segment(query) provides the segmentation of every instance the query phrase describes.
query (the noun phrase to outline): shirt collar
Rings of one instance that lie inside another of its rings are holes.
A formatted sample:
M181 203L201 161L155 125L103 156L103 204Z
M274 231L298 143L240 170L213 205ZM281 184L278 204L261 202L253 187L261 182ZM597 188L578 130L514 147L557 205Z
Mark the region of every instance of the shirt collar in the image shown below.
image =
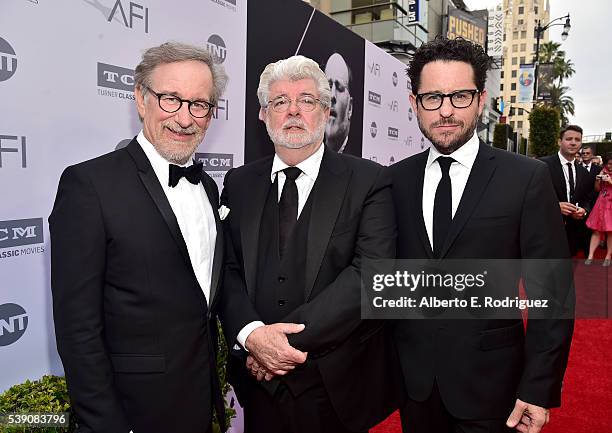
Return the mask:
M295 166L302 171L302 173L310 178L314 181L317 178L325 148L325 144L323 142L313 154ZM275 181L277 173L290 166L281 160L281 159L276 153L273 160L271 175L271 182Z
M562 166L567 164L568 163L573 163L573 161L572 160L568 160L562 155L560 151L558 152L558 156L560 160Z
M452 157L454 160L470 170L474 164L479 148L479 140L475 131L473 136L462 146L449 155L443 155L432 145L429 149L429 154L426 167L429 168L438 157L443 156Z
M169 166L170 162L163 158L157 151L153 145L145 136L142 130L141 130L136 138L142 149L145 153L162 185L167 185L169 176ZM191 157L185 164L179 165L183 167L191 166L193 162Z

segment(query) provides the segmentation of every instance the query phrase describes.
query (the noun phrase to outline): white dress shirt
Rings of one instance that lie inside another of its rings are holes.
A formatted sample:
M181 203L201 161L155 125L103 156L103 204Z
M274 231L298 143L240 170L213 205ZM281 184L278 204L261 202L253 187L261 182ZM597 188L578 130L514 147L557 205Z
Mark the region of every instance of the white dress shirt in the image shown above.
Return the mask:
M451 180L452 200L452 216L454 217L460 202L479 149L479 140L475 132L471 139L458 149L449 155L442 155L434 146L430 146L429 153L425 168L422 200L423 216L427 233L430 243L433 249L433 216L435 196L438 185L442 177L441 169L437 157L444 156L452 157L455 161L450 165L449 174Z
M208 303L209 301L213 261L216 238L216 224L212 207L205 190L201 184L194 185L183 177L174 188L168 185L169 179L169 162L158 153L141 131L137 136L137 140L149 160L176 217L181 232L186 244L189 256L195 275ZM182 166L191 166L194 162L190 160ZM173 290L169 286L168 290Z
M316 180L319 172L322 159L324 153L325 145L321 144L317 150L309 157L295 166L302 171L295 181L298 192L298 218L299 218ZM278 178L278 201L280 199L286 176L282 170L289 167L291 167L284 162L275 154L272 165L270 177L272 184ZM246 351L246 340L252 331L257 328L266 325L260 321L254 321L242 328L237 337L238 342Z
M576 184L576 169L573 160L568 160L558 151L558 156L560 161L564 176L565 180L567 202L571 202L570 199L570 193L569 172L567 163L571 163L572 167L574 183L574 188Z

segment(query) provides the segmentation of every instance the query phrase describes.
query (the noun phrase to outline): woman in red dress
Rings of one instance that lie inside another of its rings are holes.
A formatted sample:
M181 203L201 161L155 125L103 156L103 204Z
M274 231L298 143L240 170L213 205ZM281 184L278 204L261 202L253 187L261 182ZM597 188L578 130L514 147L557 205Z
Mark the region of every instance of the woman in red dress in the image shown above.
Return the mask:
M602 236L607 236L607 250L603 266L610 266L612 255L612 154L607 154L603 160L603 168L599 175L596 176L595 188L599 193L597 200L585 224L593 231L590 243L589 254L585 264L591 264L593 259L594 252L598 246Z

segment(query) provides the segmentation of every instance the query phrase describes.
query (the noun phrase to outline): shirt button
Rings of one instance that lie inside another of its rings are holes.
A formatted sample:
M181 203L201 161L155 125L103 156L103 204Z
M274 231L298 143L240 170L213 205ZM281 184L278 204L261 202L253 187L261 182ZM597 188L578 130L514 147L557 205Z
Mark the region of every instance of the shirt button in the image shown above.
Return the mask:
M286 300L279 300L278 303L278 305L282 307L283 306L286 304Z
M278 282L282 283L285 282L286 278L282 276L279 276L278 278Z

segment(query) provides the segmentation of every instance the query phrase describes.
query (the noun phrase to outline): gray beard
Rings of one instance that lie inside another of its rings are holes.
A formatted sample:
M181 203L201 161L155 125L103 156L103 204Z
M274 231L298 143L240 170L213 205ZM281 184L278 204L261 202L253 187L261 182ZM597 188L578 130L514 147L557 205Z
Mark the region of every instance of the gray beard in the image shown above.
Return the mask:
M299 149L313 144L320 143L323 139L326 123L322 122L312 133L308 133L300 142L292 142L282 128L275 130L270 127L268 122L266 119L266 128L272 142L276 145L291 149Z

